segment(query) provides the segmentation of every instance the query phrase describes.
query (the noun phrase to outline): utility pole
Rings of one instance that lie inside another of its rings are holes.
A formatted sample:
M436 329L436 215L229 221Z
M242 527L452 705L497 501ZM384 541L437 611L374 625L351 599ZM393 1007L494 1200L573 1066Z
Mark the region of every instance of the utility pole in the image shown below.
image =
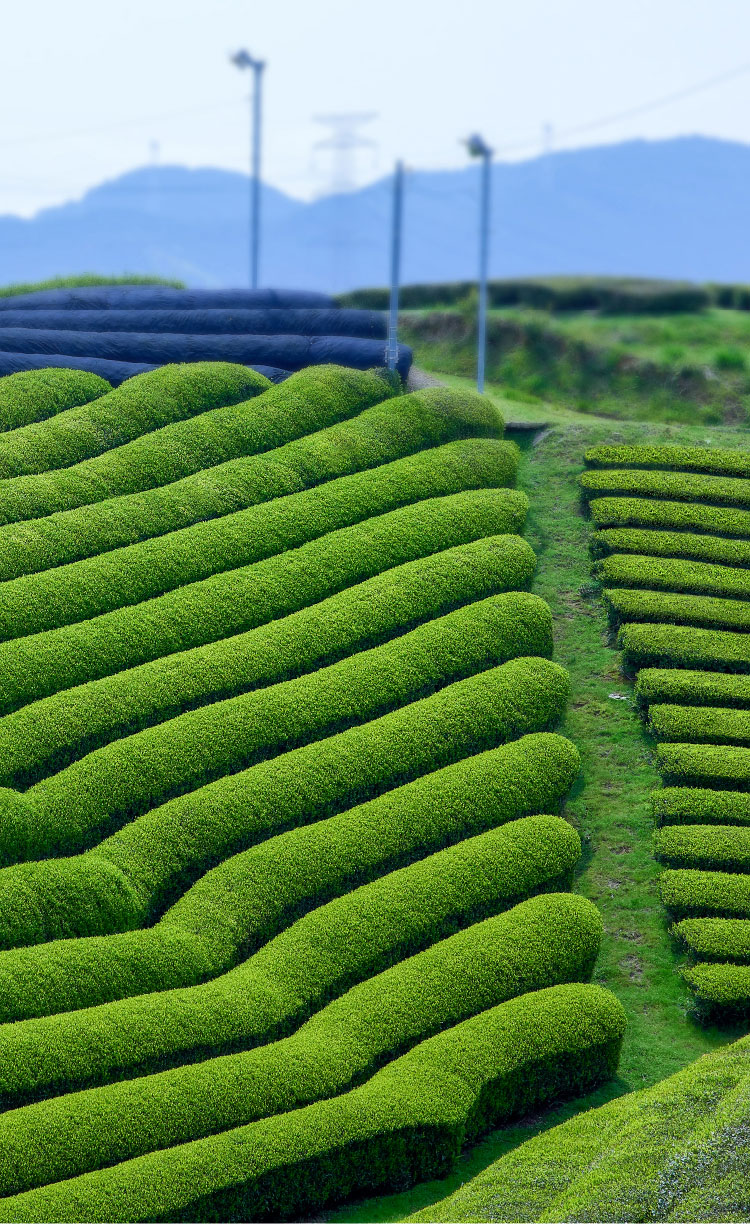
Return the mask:
M482 158L480 187L479 238L479 263L478 286L479 294L478 317L477 364L477 391L484 392L486 356L487 306L487 288L489 249L490 208L491 200L491 164L494 150L477 134L472 134L465 143L470 156Z
M398 318L402 228L404 164L398 160L395 167L393 183L391 246L390 295L387 344L386 349L386 365L391 371L396 368L398 360Z
M262 86L263 72L266 66L265 61L253 58L245 49L241 49L229 58L240 69L250 68L254 74L253 89L251 99L250 197L250 249L249 268L250 288L257 289L259 280L261 200L261 149L262 127Z

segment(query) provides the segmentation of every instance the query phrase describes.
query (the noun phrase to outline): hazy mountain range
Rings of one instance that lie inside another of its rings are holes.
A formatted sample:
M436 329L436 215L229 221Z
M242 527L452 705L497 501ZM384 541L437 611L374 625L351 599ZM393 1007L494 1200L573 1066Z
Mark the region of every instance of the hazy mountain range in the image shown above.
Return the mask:
M493 228L491 270L495 276L565 273L630 274L703 280L750 281L750 146L700 137L688 137L656 142L637 141L548 155L520 163L493 166ZM138 169L90 190L81 200L44 210L31 219L0 215L0 283L90 271L111 274L127 272L157 273L181 278L191 286L241 286L247 279L248 182L241 174L211 168L195 170L167 165ZM301 203L268 186L263 193L262 284L333 290L387 282L391 182L386 179L354 192ZM475 271L478 169L473 165L464 170L409 173L406 189L403 270L404 281L429 281L472 277Z

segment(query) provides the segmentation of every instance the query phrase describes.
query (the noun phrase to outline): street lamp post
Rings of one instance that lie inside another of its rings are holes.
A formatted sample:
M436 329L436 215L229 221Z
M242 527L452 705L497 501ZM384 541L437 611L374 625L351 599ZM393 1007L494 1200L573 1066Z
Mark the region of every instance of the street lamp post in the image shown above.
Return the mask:
M386 362L388 369L394 370L398 362L398 318L403 198L404 167L402 161L396 161L393 181L391 247L390 290L388 329L388 336L386 348Z
M491 189L491 163L494 151L477 133L468 138L466 145L470 156L482 158L481 175L479 230L478 319L477 372L477 391L484 392L486 356L487 298Z
M251 103L251 149L250 198L250 256L249 260L250 284L252 289L258 288L260 247L261 185L262 87L262 77L266 62L253 58L245 49L241 49L229 58L240 69L252 69L254 76L254 82Z

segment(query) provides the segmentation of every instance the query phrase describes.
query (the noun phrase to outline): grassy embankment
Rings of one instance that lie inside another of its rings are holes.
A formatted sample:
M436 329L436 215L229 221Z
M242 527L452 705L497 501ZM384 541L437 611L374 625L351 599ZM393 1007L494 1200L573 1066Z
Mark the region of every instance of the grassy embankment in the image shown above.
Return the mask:
M540 559L533 590L551 604L555 628L555 659L571 672L573 699L561 731L575 742L582 754L582 775L569 800L566 813L582 835L585 851L575 889L595 902L604 916L605 936L594 980L615 991L630 1018L618 1080L587 1098L497 1132L463 1156L451 1178L416 1187L413 1191L350 1205L326 1217L336 1221L395 1221L440 1199L517 1144L579 1111L622 1093L653 1084L739 1034L735 1031L699 1028L688 1015L688 999L656 885L659 868L652 856L649 794L660 782L652 761L653 743L634 714L631 685L620 675L618 656L609 643L604 613L591 580L588 547L589 525L582 511L577 486L585 448L598 442L650 441L747 447L749 434L737 430L691 426L646 425L580 416L565 408L512 401L491 390L507 420L548 421L551 427L535 435L517 435L525 451L518 481L532 503L525 535ZM454 385L468 385L456 375L445 380Z
M7 297L51 289L125 285L164 285L176 288L185 288L185 283L179 280L147 275L125 275L108 277L93 273L59 277L37 282L21 282L0 286L0 296Z

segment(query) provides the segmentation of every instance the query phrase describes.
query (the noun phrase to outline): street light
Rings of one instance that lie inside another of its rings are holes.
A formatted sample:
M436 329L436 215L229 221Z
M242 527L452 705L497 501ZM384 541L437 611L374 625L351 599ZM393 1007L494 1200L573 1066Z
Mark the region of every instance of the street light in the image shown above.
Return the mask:
M484 391L486 355L487 282L488 272L490 207L491 163L494 151L479 134L473 134L465 142L469 156L482 158L481 177L479 233L479 278L477 380L477 389L480 393Z
M260 237L260 193L262 90L262 75L266 65L265 61L253 58L244 48L229 57L231 62L240 69L251 69L254 74L254 86L251 101L251 163L250 186L250 284L252 289L258 288Z

